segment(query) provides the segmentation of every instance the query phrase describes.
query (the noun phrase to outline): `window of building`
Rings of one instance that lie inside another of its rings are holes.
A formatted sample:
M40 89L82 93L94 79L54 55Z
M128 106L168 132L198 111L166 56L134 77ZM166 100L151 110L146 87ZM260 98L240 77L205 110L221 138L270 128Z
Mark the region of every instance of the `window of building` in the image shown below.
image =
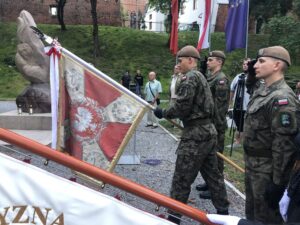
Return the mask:
M152 14L150 14L149 17L150 20L152 20Z
M149 25L149 30L152 30L152 22L150 22Z
M197 10L198 0L193 0L193 10L196 10L196 8Z
M49 8L49 12L51 16L57 16L57 5L50 5Z

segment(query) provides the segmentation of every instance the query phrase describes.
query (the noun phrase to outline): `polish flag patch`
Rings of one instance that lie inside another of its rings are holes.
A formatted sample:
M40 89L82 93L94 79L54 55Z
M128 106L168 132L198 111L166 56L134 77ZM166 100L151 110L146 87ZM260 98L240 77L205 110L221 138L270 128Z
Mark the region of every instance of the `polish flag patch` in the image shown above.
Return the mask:
M282 99L278 100L278 105L287 105L288 103L288 99L284 98L286 99Z

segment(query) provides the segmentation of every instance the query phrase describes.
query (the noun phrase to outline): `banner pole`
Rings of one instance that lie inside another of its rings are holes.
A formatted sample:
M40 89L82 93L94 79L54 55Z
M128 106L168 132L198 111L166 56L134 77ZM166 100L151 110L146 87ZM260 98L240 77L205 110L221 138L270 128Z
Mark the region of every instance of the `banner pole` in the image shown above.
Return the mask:
M249 57L248 56L248 43L249 27L249 12L250 4L250 0L246 0L248 5L247 6L247 16L246 31L246 43L245 54L245 58Z

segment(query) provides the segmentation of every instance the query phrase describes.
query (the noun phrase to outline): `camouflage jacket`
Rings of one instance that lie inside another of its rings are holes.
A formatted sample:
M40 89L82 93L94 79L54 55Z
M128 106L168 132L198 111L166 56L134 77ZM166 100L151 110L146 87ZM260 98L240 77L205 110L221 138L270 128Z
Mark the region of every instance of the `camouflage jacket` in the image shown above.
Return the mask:
M219 72L213 76L209 76L207 79L208 82L211 90L214 101L215 109L214 122L215 126L218 131L224 132L227 127L226 116L228 109L229 105L230 93L230 83L228 79L224 73L220 71L221 72Z
M214 135L216 135L216 131L214 125L212 124L212 120L214 108L214 105L211 92L208 84L205 78L201 73L196 70L192 70L185 74L181 77L181 81L178 87L177 94L177 98L173 105L163 111L163 117L170 119L177 118L183 120L184 128L181 140L187 139L191 139L200 141L204 140L208 140Z
M299 108L299 103L295 95L292 90L283 79L282 79L267 87L262 83L258 83L260 84L259 88L255 90L249 103L245 118L244 133L244 144L246 168L260 173L271 174L274 183L279 185L283 184L287 184L290 172L293 166L296 149L293 139L297 133L297 116Z

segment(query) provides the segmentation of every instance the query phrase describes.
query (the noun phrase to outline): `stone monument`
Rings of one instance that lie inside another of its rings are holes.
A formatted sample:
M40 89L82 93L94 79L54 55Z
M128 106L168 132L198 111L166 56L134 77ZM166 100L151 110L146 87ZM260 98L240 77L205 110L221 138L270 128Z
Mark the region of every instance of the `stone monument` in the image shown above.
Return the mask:
M46 113L51 112L51 97L50 92L49 69L49 63L50 61L49 56L46 55L44 49L44 44L33 31L30 26L36 27L36 24L31 14L23 9L20 14L17 20L17 36L18 40L17 51L15 59L16 65L18 69L23 76L26 80L30 81L30 85L24 89L22 93L16 98L16 103L18 108L21 108L23 112L34 113Z

